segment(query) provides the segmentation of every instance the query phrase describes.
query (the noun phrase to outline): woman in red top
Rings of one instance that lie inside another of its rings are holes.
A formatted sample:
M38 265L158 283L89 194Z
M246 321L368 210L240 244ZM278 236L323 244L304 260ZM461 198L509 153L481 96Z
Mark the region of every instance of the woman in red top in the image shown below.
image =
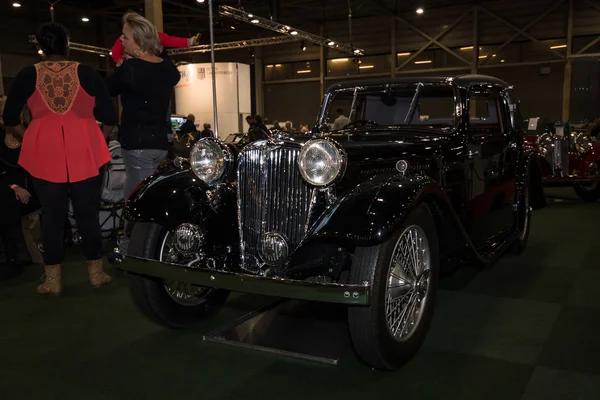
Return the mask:
M97 118L105 124L107 133L116 122L117 117L104 81L97 72L90 67L68 60L68 34L63 26L53 23L45 23L36 36L38 44L49 60L22 69L11 85L3 116L7 132L23 139L19 163L32 177L34 187L42 207L42 239L44 250L46 281L37 288L39 294L60 294L62 290L61 265L63 258L63 232L67 215L69 196L72 201L78 226L82 234L84 254L88 262L89 279L95 288L111 282L111 278L102 271L102 240L99 222L99 212L101 189L101 168L111 159L106 142L106 137L97 125L93 110L96 106ZM19 114L26 103L30 108L33 118L26 131L20 123Z

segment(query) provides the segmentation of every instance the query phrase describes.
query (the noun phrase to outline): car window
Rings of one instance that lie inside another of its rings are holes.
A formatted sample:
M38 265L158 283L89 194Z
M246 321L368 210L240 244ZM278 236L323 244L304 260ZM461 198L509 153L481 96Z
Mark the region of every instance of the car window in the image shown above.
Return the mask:
M422 128L445 131L452 129L456 123L454 90L449 86L422 86L417 91L417 84L390 89L354 91L341 91L334 94L328 109L327 123L333 131L351 127L372 126L390 127L409 126L418 126Z
M471 130L484 133L502 133L505 127L510 127L508 110L507 106L500 94L498 90L472 88L469 95L469 117Z

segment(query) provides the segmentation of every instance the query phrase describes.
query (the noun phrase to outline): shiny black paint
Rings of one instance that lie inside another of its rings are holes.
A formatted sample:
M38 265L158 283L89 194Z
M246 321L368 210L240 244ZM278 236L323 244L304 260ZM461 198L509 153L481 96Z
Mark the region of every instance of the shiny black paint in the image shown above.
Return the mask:
M209 187L200 181L189 168L184 169L174 169L152 176L145 181L132 193L125 207L125 216L128 220L146 222L154 222L170 230L174 230L179 225L183 223L193 223L199 225L207 234L207 242L213 249L230 246L237 241L236 195L234 185L230 183L221 184L217 189Z
M501 91L506 90L505 82L485 77L471 76L454 79L456 96L464 108L456 128L447 134L415 128L386 129L382 127L368 130L350 129L327 136L342 146L347 156L347 167L343 178L333 186L320 192L315 204L308 234L292 258L290 265L282 267L277 275L293 274L297 278L321 275L337 278L354 246L371 246L384 242L396 231L408 213L424 201L429 206L436 221L443 257L469 259L482 263L493 262L517 237L516 209L522 206L518 202L528 169L533 177L531 206L536 209L545 206L536 153L524 150L522 134L511 126L500 133L470 132L468 108L470 84L489 84ZM239 245L235 185L231 179L212 190L200 182L191 171L174 170L154 177L142 185L132 197L126 209L127 217L135 220L154 221L172 230L185 221L198 223L206 230L213 247L228 246L234 249ZM300 146L313 138L306 136L297 136L282 140L273 139L273 143ZM316 258L329 253L342 252L342 258L324 264ZM398 160L408 161L410 170L404 175L399 174L395 167ZM473 183L479 179L480 190L473 190ZM357 83L344 83L339 85L351 87ZM440 78L439 84L446 82L446 78Z

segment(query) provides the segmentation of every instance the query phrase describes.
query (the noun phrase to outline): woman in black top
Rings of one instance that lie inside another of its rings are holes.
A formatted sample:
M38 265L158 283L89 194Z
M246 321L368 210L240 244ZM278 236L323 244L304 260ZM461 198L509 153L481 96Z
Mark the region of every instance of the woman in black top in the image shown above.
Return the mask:
M122 41L126 52L129 57L108 80L108 85L112 95L120 95L123 108L121 119L121 144L126 173L125 193L127 197L139 183L153 174L167 155L169 126L166 118L174 86L180 81L180 74L175 65L163 56L158 56L162 51L157 30L148 20L136 13L127 13L123 19ZM126 254L131 225L126 222L123 236L120 240L119 249L122 254Z

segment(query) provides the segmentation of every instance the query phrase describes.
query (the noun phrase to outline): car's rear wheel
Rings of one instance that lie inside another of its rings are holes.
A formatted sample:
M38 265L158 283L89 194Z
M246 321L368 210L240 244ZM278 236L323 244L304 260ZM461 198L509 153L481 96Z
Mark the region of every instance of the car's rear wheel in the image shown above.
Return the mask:
M156 323L172 328L180 329L189 327L201 321L215 312L227 299L229 292L190 284L185 282L164 280L159 278L133 274L128 274L129 286L135 303L143 313ZM136 223L132 230L128 253L130 255L172 263L181 264L182 258L173 245L173 236L166 228L154 223Z
M394 370L399 368L412 358L419 350L427 334L434 313L439 267L438 239L434 220L427 205L423 204L411 212L393 237L381 245L356 248L350 272L351 281L356 283L369 282L372 288L371 305L367 307L350 307L349 312L349 324L351 336L355 350L362 361L375 368L383 370Z
M515 254L522 254L526 248L530 233L531 227L532 212L531 199L531 193L532 177L531 170L529 170L525 179L525 183L520 194L520 198L517 204L517 223L518 237L509 249L509 252Z

